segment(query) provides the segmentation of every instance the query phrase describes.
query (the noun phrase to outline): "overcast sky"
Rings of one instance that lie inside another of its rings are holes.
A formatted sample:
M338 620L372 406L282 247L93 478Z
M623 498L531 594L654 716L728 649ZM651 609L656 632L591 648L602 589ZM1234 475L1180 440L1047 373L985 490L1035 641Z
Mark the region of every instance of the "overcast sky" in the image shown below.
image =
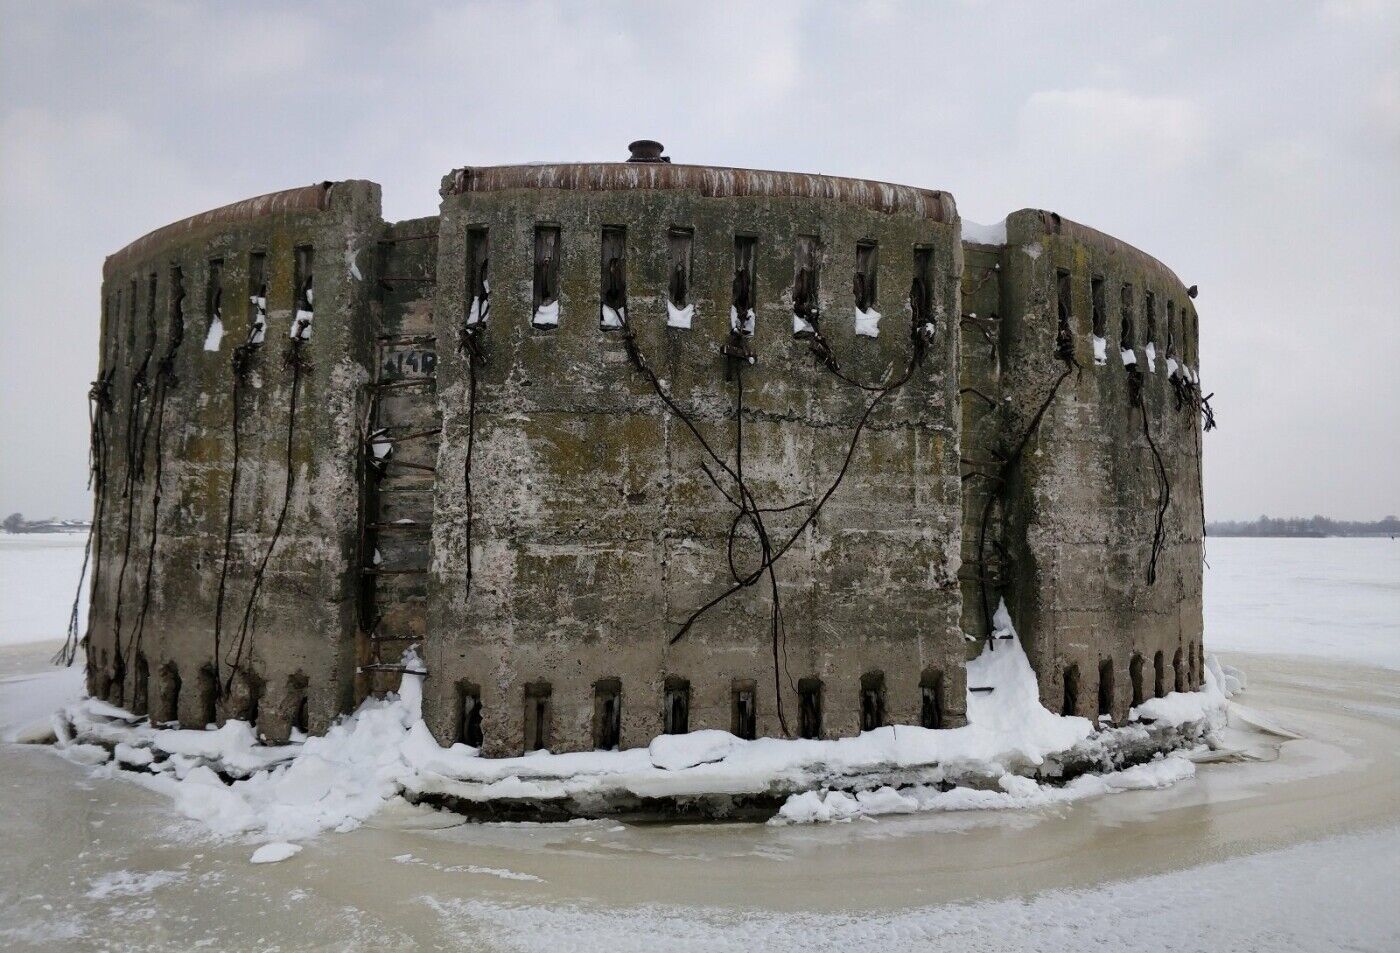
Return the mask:
M1400 2L1000 3L995 2L685 3L73 3L0 2L0 510L33 516L85 516L86 390L96 371L102 258L158 225L240 198L326 179L370 178L383 184L386 218L435 214L440 175L461 164L624 159L631 138L659 138L676 161L833 173L951 190L965 218L989 223L1020 207L1043 207L1110 232L1161 258L1200 293L1202 375L1222 423L1206 440L1206 499L1210 518L1320 514L1369 519L1400 511Z

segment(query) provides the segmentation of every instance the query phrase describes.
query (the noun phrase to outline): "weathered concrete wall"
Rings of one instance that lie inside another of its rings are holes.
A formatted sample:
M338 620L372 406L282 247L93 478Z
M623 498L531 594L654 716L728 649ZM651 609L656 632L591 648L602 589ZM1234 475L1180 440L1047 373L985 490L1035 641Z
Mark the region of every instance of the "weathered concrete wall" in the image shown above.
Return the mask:
M1097 714L1101 664L1113 671L1107 711L1121 718L1134 696L1196 685L1202 675L1200 437L1197 407L1178 398L1167 363L1197 368L1196 312L1179 280L1156 260L1108 236L1032 209L1010 215L1005 245L963 244L952 198L943 193L828 177L661 165L596 164L459 170L444 179L441 215L385 226L373 182L341 182L262 197L166 226L111 257L105 269L99 423L99 514L88 653L93 694L183 724L251 715L272 739L300 724L316 732L367 694L395 688L402 649L420 643L428 665L424 716L443 742L476 734L489 755L519 753L547 687L545 741L556 752L594 747L606 718L598 691L618 693L621 745L643 744L665 728L666 689L688 684L688 728L736 729L736 691L752 692L756 735L802 731L799 683L820 684L822 736L857 734L874 681L882 676L884 723L963 722L964 664L998 599L1005 596L1053 710L1064 707L1065 670L1078 669L1077 712ZM792 545L775 565L783 621L775 652L766 578L716 605L671 645L688 618L761 563L756 533L731 504L740 444L744 478L775 546ZM666 405L630 358L625 333L601 328L604 229L624 230L627 317L639 349L680 412ZM843 375L861 383L908 381L883 398L832 373L792 331L797 262L812 246L821 330ZM733 367L719 349L729 340L737 235L755 243L754 365ZM559 229L558 327L533 326L536 227ZM483 247L491 290L482 363L472 372L464 345L470 255ZM691 328L666 326L673 231L689 232ZM879 337L856 334L857 246L875 245ZM314 332L300 349L291 343L298 247L313 248ZM253 255L262 255L268 288L266 340L234 375L234 349L250 337ZM920 256L927 256L934 337L917 363L910 295ZM206 351L214 260L220 262L223 339ZM1143 395L1120 355L1123 287L1131 286L1129 336ZM1155 578L1148 579L1162 488L1154 445L1170 490ZM1105 363L1096 364L1094 287L1102 286ZM390 462L370 465L369 438L393 441ZM465 695L479 698L480 726L463 719ZM233 690L213 709L214 668ZM295 355L306 358L291 413ZM1156 300L1155 326L1144 315L1146 291ZM709 460L689 421L724 462ZM281 515L291 453L292 492ZM833 486L818 517L802 522Z
M378 186L367 182L343 182L254 200L162 229L109 259L104 284L103 376L110 375L100 521L88 649L90 686L94 693L194 725L208 717L215 652L215 618L234 463L234 349L248 338L253 315L250 255L265 256L268 321L264 344L251 354L240 396L237 484L232 507L232 544L223 605L219 677L227 680L237 658L239 675L217 714L253 714L250 690L263 694L255 709L260 727L271 737L284 737L295 719L318 731L348 705L359 509L355 462L360 451L370 330L368 301L374 245L380 231ZM314 319L290 442L293 485L285 519L238 652L252 580L274 537L286 484L293 371L289 363L296 248L313 248ZM212 260L221 261L223 339L211 351L209 285ZM173 293L176 267L185 292L181 308Z
M792 335L794 248L799 235L820 239L822 328L847 375L873 383L902 374L912 355L908 301L916 245L933 249L937 334L932 350L903 387L874 410L839 490L777 566L785 627L778 680L789 729L798 731L798 678L822 679L825 736L857 732L862 674L886 673L888 721L918 722L924 669L944 671L948 723L962 718L962 648L956 579L961 514L954 323L962 258L954 221L914 211L888 212L840 199L763 195L708 196L690 188L492 189L454 194L449 176L441 223L437 317L438 341L456 340L467 312L465 237L470 226L489 230L491 291L487 362L478 375L473 461L472 588L466 593L467 523L464 485L468 387L463 355L441 348L439 373L444 435L438 466L430 627L428 717L440 739L455 737L458 680L479 686L487 752L518 753L524 742L525 685L550 682L554 751L593 747L594 683L612 677L622 682L622 744L644 743L663 728L663 685L668 675L690 681L690 729L732 727L732 691L737 679L755 683L759 735L779 734L769 616L771 593L758 584L710 611L675 645L667 644L692 611L731 585L725 543L735 511L702 473L703 450L628 361L621 335L599 329L600 235L603 226L626 226L628 311L642 349L666 387L722 457L735 459L737 389L718 350L728 335L736 233L757 239L756 365L744 371L743 468L758 505L775 508L818 497L835 479L870 395L836 379ZM556 330L531 327L534 228L557 225L562 235L561 318ZM668 231L693 228L693 326L667 329ZM857 241L878 241L880 337L856 337L852 288ZM808 509L765 514L771 536L786 540ZM749 539L737 548L740 567L757 566L758 551Z
M1168 358L1196 364L1196 313L1183 285L1161 263L1116 240L1047 213L1026 209L1007 218L1008 243L1000 253L998 371L1003 426L991 443L965 450L965 456L1005 458L1031 433L1003 488L991 536L1004 550L1000 558L992 545L986 553L1040 678L1044 703L1056 711L1065 706L1065 668L1078 667L1077 713L1098 715L1101 665L1112 666L1111 714L1123 718L1134 697L1132 672L1141 664L1144 695L1154 694L1156 652L1163 653L1165 691L1177 687L1173 663L1180 649L1186 685L1198 685L1201 635L1201 521L1199 419L1195 407L1178 405L1168 378ZM1129 370L1121 357L1124 285L1129 288L1134 366L1142 370L1142 406L1134 402ZM1170 493L1154 581L1149 579L1157 512L1163 500L1153 444L1161 456ZM1103 281L1105 362L1094 362L1094 280ZM1069 289L1067 324L1073 367L1057 355L1061 278ZM1144 310L1147 292L1155 298L1156 320L1149 324ZM1149 369L1148 343L1156 352L1155 369ZM1168 301L1173 315L1169 345ZM1049 395L1069 368L1053 398Z

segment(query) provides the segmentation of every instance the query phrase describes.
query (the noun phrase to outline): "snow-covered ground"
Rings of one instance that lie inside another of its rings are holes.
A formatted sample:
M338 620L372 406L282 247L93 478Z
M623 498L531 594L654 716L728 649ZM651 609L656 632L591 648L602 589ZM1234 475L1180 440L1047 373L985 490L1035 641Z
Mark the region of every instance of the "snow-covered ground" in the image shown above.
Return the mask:
M14 534L0 533L0 646L64 638L82 564L87 534L72 533ZM80 624L86 625L86 585L82 600Z
M248 948L404 949L433 946L512 950L1028 949L1400 950L1400 696L1393 670L1400 666L1400 545L1386 540L1211 540L1206 643L1211 651L1275 653L1227 656L1250 674L1250 689L1232 711L1225 763L1203 763L1182 783L1087 800L1050 800L1014 811L961 811L861 818L842 825L632 825L603 820L550 825L463 824L428 809L392 805L352 832L262 849L260 860L290 855L279 863L251 866L252 843L219 839L173 812L169 801L138 786L99 778L41 748L0 745L0 808L8 833L0 854L0 947L19 949L133 949ZM81 538L64 537L58 550L0 536L0 643L61 638L81 553ZM56 643L0 647L0 736L78 696L78 670L55 671L43 665ZM43 558L69 562L67 571L39 568ZM50 592L50 603L11 595Z
M1284 539L1208 538L1206 552L1208 567L1205 573L1206 645L1208 650L1313 656L1400 669L1400 540L1381 538Z

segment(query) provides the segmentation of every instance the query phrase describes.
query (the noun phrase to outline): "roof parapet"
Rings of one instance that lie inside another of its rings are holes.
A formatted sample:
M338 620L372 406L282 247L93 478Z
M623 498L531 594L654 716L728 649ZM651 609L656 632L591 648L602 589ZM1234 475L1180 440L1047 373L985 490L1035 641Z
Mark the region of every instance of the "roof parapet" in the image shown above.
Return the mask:
M458 168L445 177L441 194L446 197L468 193L523 189L551 189L589 191L649 189L694 191L706 197L725 198L756 196L795 197L838 201L890 213L912 213L938 222L952 222L957 209L950 193L875 181L813 174L665 163L617 163L569 163Z

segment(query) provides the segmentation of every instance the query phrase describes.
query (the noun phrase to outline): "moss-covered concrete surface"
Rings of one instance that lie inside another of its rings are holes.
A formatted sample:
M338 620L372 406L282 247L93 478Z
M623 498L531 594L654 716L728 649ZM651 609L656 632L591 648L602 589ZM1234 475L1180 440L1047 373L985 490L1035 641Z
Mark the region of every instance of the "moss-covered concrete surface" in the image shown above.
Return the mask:
M97 413L98 528L88 658L92 693L187 724L250 716L270 738L321 728L368 693L393 688L401 651L416 643L429 669L424 711L441 742L480 739L487 754L642 744L680 718L688 727L840 737L871 723L962 724L966 658L997 599L1005 597L1037 668L1046 705L1097 714L1103 673L1106 710L1121 718L1134 696L1200 679L1200 417L1166 367L1197 368L1195 311L1183 285L1158 261L1109 237L1034 209L1011 215L1005 245L965 244L948 194L815 176L608 165L459 170L444 177L440 216L386 225L373 182L335 182L241 203L154 232L107 261ZM754 334L731 339L737 244L753 246ZM799 264L837 374L792 329ZM629 328L603 329L605 229L626 252L611 271ZM751 500L778 557L766 574L755 520L739 517L739 497ZM310 339L290 338L308 274L314 291ZM1106 303L1106 363L1095 363L1095 288ZM267 284L263 344L243 349L258 313L259 266ZM880 315L877 337L857 334L857 293ZM702 615L673 643L692 613L733 587L736 575L754 580ZM464 333L484 277L490 290L488 319ZM538 262L538 228L558 230L556 261ZM535 326L541 294L558 303L558 325ZM924 301L931 334L917 342L912 297ZM678 248L684 249L685 301L673 302ZM857 289L858 261L873 261L874 291ZM1141 387L1119 354L1125 326ZM692 310L689 328L667 326L676 304ZM720 349L737 343L754 361L732 361ZM224 335L209 335L216 302ZM782 613L773 639L774 584ZM1128 284L1131 321L1119 311Z

